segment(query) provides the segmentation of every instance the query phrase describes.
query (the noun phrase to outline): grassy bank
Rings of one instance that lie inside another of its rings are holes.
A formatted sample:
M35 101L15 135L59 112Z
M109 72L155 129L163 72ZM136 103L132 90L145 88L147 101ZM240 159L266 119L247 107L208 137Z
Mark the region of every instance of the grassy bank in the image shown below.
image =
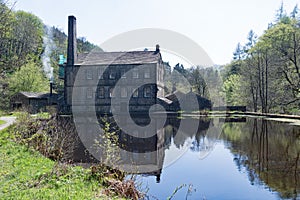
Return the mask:
M1 120L0 121L0 125L2 125L6 123L5 121Z
M108 197L103 194L104 187L102 186L100 181L92 176L90 170L78 167L60 164L51 160L46 158L36 151L28 149L28 148L12 141L11 137L6 130L0 132L0 199L80 199L119 199L116 197Z

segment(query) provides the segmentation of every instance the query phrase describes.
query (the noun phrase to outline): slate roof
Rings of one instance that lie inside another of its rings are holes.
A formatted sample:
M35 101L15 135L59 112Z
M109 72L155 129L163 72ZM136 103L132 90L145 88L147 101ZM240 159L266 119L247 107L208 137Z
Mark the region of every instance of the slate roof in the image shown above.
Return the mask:
M93 52L81 54L78 55L78 59L75 65L99 65L120 64L143 64L158 63L161 58L161 56L159 52L153 51L140 51L118 52L102 52L96 51L98 52Z
M185 94L177 90L176 91L165 96L166 99L168 99L173 102L173 101L177 101L179 97L180 98L183 97Z
M21 92L19 93L27 97L28 98L42 98L42 97L45 93L30 92Z
M34 92L20 92L20 94L21 94L27 97L27 98L42 99L46 99L50 97L50 93ZM58 95L54 93L53 92L52 97L56 97Z
M173 101L170 100L164 97L158 97L157 99L169 105L172 104Z

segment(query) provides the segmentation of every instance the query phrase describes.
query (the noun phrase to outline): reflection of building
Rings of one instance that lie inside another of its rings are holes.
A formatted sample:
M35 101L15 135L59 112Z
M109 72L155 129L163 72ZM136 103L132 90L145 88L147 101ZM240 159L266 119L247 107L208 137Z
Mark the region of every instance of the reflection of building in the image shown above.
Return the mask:
M139 137L135 137L130 133L123 131L132 128L125 125L129 122L125 119L122 119L122 124L117 125L115 120L111 117L105 116L98 122L94 121L90 116L81 116L83 117L76 120L76 128L79 133L81 133L74 152L74 162L97 162L103 160L110 159L107 161L122 170L136 174L145 174L157 177L157 181L159 181L162 170L164 158L164 143L165 133L164 128L157 128L159 125L161 119L152 119L152 126L133 132ZM146 116L139 116L138 120L140 125L142 124L147 125L150 119ZM108 137L104 136L107 133L100 134L98 126L100 125L104 129L108 124L108 129L105 130L109 132ZM116 144L108 147L106 142L109 137L112 143ZM113 158L116 160L109 160ZM122 126L123 130L120 129Z
M117 138L119 150L110 152L117 152L119 157L117 164L123 170L137 174L141 174L144 176L156 176L157 183L158 181L159 183L164 163L166 149L173 145L180 150L188 140L192 140L191 146L187 146L190 150L201 153L206 144L204 141L206 139L210 140L216 138L209 138L212 136L207 135L207 131L211 123L211 118L192 119L194 118L178 119L176 116L167 118L166 124L162 124L162 120L158 114L150 120L149 116L138 115L133 117L133 121L141 127L148 126L137 130L133 129L131 133L130 131L132 127L128 126L130 119L121 117L119 121L115 121L114 117L105 116L105 122L109 122L110 126L109 132L113 132L117 133ZM99 133L99 129L97 129L98 122L95 121L87 116L82 116L81 120L77 122L76 127L80 132L85 131L86 137L80 139L85 144L85 149L80 143L75 152L76 159L75 162L98 162L94 158L90 159L91 154L98 156L100 151L95 148L89 149L90 154L88 155L84 154L86 148L95 146L95 139ZM196 131L192 131L189 126L196 126ZM179 127L180 123L185 123L184 127ZM101 126L103 127L106 125L100 121ZM95 157L99 160L99 157Z
M138 174L140 173L149 175L153 175L157 177L157 181L159 181L163 166L164 155L164 151L165 151L163 146L164 142L164 129L160 129L153 137L147 138L138 138L130 136L124 132L120 132L120 145L124 148L121 154L121 158L123 167L128 170Z

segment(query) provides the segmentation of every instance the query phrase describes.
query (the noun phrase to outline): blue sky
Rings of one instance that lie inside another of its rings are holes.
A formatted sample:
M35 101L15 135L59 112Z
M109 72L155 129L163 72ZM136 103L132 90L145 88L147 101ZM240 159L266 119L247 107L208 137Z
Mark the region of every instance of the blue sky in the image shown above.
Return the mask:
M160 28L167 29L181 33L198 43L208 54L215 64L225 64L230 62L232 58L232 54L238 42L245 43L248 32L252 29L260 36L267 27L268 24L274 20L274 16L282 1L278 0L211 0L207 1L201 0L139 0L65 0L18 0L15 6L15 10L24 10L32 13L38 16L45 24L58 27L67 33L67 15L75 15L77 19L77 26L78 36L84 36L90 41L96 44L100 44L113 36L124 32L142 28ZM283 0L286 11L290 13L296 4L300 4L300 0Z

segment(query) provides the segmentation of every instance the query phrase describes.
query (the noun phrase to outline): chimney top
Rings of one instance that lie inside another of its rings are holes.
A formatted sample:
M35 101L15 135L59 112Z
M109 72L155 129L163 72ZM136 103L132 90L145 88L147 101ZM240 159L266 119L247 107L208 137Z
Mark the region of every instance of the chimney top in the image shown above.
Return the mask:
M76 21L76 17L72 15L71 15L67 17L70 19L68 20L72 19L75 19Z
M160 47L158 43L156 46L156 52L160 52Z

